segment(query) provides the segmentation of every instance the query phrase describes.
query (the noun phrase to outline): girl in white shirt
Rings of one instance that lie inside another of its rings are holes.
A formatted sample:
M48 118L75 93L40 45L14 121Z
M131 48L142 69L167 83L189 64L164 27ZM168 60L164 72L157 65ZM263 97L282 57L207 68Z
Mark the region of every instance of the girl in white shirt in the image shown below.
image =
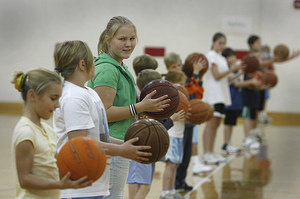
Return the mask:
M203 137L203 141L204 153L202 156L202 160L207 164L215 164L226 161L226 159L220 155L214 152L214 146L216 134L218 128L221 121L221 118L225 116L225 106L231 105L231 100L229 88L228 78L228 74L234 71L241 69L242 67L241 65L237 65L233 66L229 69L226 59L221 54L224 49L226 45L226 38L224 34L220 33L216 33L213 38L212 44L212 48L206 56L209 62L209 68L206 74L205 90L204 95L204 101L205 101L214 106L215 110L212 119L207 122L204 130Z
M79 136L87 136L97 140L99 146L104 148L107 155L114 156L120 156L138 161L147 160L144 156L148 156L152 154L141 151L151 148L148 146L135 146L132 144L138 140L138 138L134 138L126 142L109 137L108 127L106 113L104 106L98 94L92 89L85 86L86 82L95 77L95 66L92 53L87 44L81 41L66 41L58 46L55 50L54 54L55 66L55 70L59 72L64 78L62 96L60 100L60 107L54 113L53 127L58 138L58 151L70 139ZM101 177L89 187L78 190L66 190L62 191L62 198L84 198L99 199L109 194L109 166L107 166Z

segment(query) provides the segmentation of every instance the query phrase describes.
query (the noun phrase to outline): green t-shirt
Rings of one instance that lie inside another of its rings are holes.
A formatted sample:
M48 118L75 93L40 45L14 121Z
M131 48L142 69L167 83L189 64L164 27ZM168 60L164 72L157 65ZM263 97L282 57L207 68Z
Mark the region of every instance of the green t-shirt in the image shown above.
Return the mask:
M105 53L103 52L96 58L95 65L95 70L96 76L88 82L88 87L93 89L99 86L107 86L112 88L116 90L116 95L112 106L124 107L122 106L128 106L137 102L137 97L135 89L135 84L134 79L127 66L123 64L123 67L115 60ZM110 135L115 138L123 140L126 132L128 128L134 121L134 117L129 117L129 118L122 120L108 123L109 127Z

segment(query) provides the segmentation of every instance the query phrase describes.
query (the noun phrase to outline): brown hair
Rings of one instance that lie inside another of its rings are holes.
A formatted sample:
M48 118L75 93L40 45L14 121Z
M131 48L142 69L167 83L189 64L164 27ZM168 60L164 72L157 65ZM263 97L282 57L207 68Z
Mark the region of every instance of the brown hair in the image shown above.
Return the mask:
M168 71L168 72L165 77L165 81L166 80L174 84L177 83L178 83L184 80L184 82L185 82L187 78L184 72L183 71L179 71L173 70L172 71Z
M142 70L148 69L151 69L156 70L158 66L158 63L155 58L147 54L136 57L133 61L133 68L137 77Z
M94 59L93 55L90 49L86 43L81 41L65 41L57 46L54 52L55 70L60 73L65 79L69 79L67 78L74 73L80 61L82 60L86 63L87 71L89 72L93 65Z
M142 70L138 75L136 81L138 87L141 91L145 86L145 85L154 80L161 79L162 79L161 74L158 72L152 69L144 69L146 70Z

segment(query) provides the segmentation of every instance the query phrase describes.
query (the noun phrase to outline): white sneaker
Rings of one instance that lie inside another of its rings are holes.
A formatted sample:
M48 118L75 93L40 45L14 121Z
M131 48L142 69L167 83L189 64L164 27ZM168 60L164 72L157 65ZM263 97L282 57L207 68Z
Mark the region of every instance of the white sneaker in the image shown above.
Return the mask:
M236 154L240 152L241 150L242 149L233 145L229 142L229 143L223 145L221 152L223 155L232 154Z
M250 131L250 136L254 137L255 138L259 141L261 142L262 141L266 141L266 138L261 134L260 133L258 129L254 129Z
M249 149L259 149L260 147L260 143L253 138L251 137L246 137L243 142L243 147Z
M194 163L192 167L193 174L196 174L204 172L210 172L213 168L211 166L207 166L202 164L199 162L195 163Z
M219 163L226 162L227 162L227 158L226 158L219 154L215 152L212 152L215 157L217 158Z
M258 116L258 118L259 122L264 123L272 123L273 122L273 118L269 117L265 112L261 112Z
M206 164L217 164L219 163L219 159L217 159L213 153L209 152L202 155L202 161Z

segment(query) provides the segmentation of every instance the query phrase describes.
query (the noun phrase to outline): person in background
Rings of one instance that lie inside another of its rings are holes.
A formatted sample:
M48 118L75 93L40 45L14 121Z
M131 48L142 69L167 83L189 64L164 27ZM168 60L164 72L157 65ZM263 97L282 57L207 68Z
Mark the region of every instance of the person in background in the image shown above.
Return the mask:
M212 47L206 56L209 62L209 67L206 73L205 92L204 98L206 102L214 106L215 111L214 111L212 119L206 122L206 125L203 134L203 152L202 159L204 163L209 164L216 164L228 161L227 159L214 151L214 147L217 131L221 122L221 120L225 115L225 107L231 105L231 101L230 92L229 88L228 75L243 68L239 65L234 65L229 69L225 56L224 58L221 54L225 48L226 44L226 36L222 33L219 32L214 34L212 41Z

